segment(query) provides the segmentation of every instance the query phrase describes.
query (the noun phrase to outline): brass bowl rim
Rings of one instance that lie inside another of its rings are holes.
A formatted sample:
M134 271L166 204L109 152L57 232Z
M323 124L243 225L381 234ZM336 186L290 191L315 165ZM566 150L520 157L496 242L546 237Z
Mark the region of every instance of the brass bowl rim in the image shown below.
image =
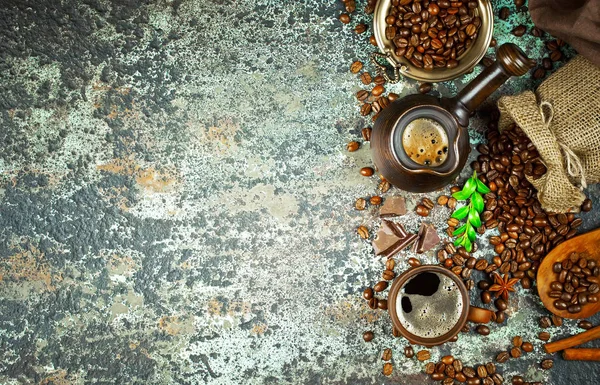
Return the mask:
M458 58L460 61L458 66L452 69L442 68L435 68L430 71L418 68L413 65L406 58L397 56L392 42L385 37L385 29L387 25L385 21L386 16L391 4L392 0L379 0L374 13L373 26L374 35L379 49L382 53L387 55L387 60L393 67L398 68L400 73L405 76L419 81L428 82L439 82L452 80L472 70L485 55L491 41L493 33L493 8L490 0L478 0L479 5L477 9L482 22L478 35L473 44Z

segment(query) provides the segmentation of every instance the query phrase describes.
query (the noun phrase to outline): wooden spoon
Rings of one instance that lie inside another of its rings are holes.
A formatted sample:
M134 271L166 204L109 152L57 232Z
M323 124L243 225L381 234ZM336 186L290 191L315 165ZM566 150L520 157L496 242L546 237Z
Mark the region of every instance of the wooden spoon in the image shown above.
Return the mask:
M561 262L574 252L580 253L585 252L588 259L595 259L600 266L600 228L582 235L577 236L560 244L545 256L538 270L537 277L537 285L538 293L545 307L553 313L563 318L578 319L590 317L600 311L600 301L596 303L589 303L583 306L581 311L577 313L570 313L566 310L559 310L554 307L553 303L555 299L549 297L551 283L557 280L557 274L553 272L553 264L557 262Z

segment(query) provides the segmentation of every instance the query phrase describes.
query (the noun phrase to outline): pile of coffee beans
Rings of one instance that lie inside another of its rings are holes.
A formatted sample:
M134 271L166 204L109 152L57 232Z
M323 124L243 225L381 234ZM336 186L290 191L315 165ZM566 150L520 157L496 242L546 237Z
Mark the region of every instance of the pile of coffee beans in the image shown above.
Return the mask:
M441 358L440 362L436 363L428 363L425 367L425 373L429 375L432 380L439 381L444 385L455 384L455 381L469 385L500 385L504 383L504 378L497 372L496 365L492 362L474 367L470 367L464 366L460 359L456 359L450 355Z
M569 257L560 262L553 263L553 271L556 275L557 279L550 284L550 291L549 296L555 299L553 303L554 307L558 310L566 310L570 313L579 313L586 304L598 302L600 289L600 269L595 260L587 258L587 254L571 253Z
M431 70L435 68L456 68L459 63L458 59L472 44L477 37L482 21L475 13L478 6L478 1L452 2L448 0L425 0L421 1L405 0L393 0L392 5L385 20L387 25L385 32L386 38L394 42L396 56L404 57L415 67Z
M508 274L512 277L519 278L523 288L527 289L531 287L541 260L552 248L575 235L582 221L572 213L564 214L553 214L545 212L536 196L536 190L528 181L525 176L530 175L537 177L544 175L546 171L533 144L518 126L513 125L500 133L497 128L498 111L493 111L492 120L488 126L487 144L480 144L477 148L480 154L470 166L478 173L480 180L490 187L491 192L484 196L485 210L482 214L482 226L476 230L482 235L487 229L498 228L500 236L492 236L489 241L494 246L495 256L487 267L480 266L488 275L497 270L501 274ZM483 290L482 299L485 304L491 302L491 293L487 290L492 283L484 280L477 285ZM591 201L587 199L581 207L582 211L591 211ZM499 298L495 303L499 311L506 307L506 303ZM454 227L450 227L449 231L454 231Z

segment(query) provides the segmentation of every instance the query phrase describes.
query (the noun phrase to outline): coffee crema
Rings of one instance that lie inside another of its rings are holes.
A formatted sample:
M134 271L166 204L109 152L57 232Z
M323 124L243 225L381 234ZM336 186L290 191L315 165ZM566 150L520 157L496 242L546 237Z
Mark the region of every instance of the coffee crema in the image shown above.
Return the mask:
M402 137L402 145L406 154L415 162L421 165L428 166L438 166L444 163L448 154L448 137L446 132L442 125L436 120L428 118L417 118L409 123L405 128Z
M455 281L443 274L430 272L423 272L408 280L400 290L396 299L396 310L399 321L406 330L417 337L432 339L440 337L448 333L460 320L464 306L462 295Z

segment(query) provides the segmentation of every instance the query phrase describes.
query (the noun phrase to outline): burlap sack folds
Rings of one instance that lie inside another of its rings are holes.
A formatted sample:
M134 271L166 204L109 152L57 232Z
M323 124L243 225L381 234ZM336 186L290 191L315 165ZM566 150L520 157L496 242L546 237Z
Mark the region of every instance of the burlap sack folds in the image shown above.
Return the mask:
M545 210L549 212L561 213L577 210L586 197L582 191L588 184L600 182L600 69L582 56L577 56L543 82L535 92L528 91L516 96L503 96L498 103L500 114L499 129L502 131L514 122L525 132L537 149L547 169L547 173L538 179L526 177L538 191L538 198Z

